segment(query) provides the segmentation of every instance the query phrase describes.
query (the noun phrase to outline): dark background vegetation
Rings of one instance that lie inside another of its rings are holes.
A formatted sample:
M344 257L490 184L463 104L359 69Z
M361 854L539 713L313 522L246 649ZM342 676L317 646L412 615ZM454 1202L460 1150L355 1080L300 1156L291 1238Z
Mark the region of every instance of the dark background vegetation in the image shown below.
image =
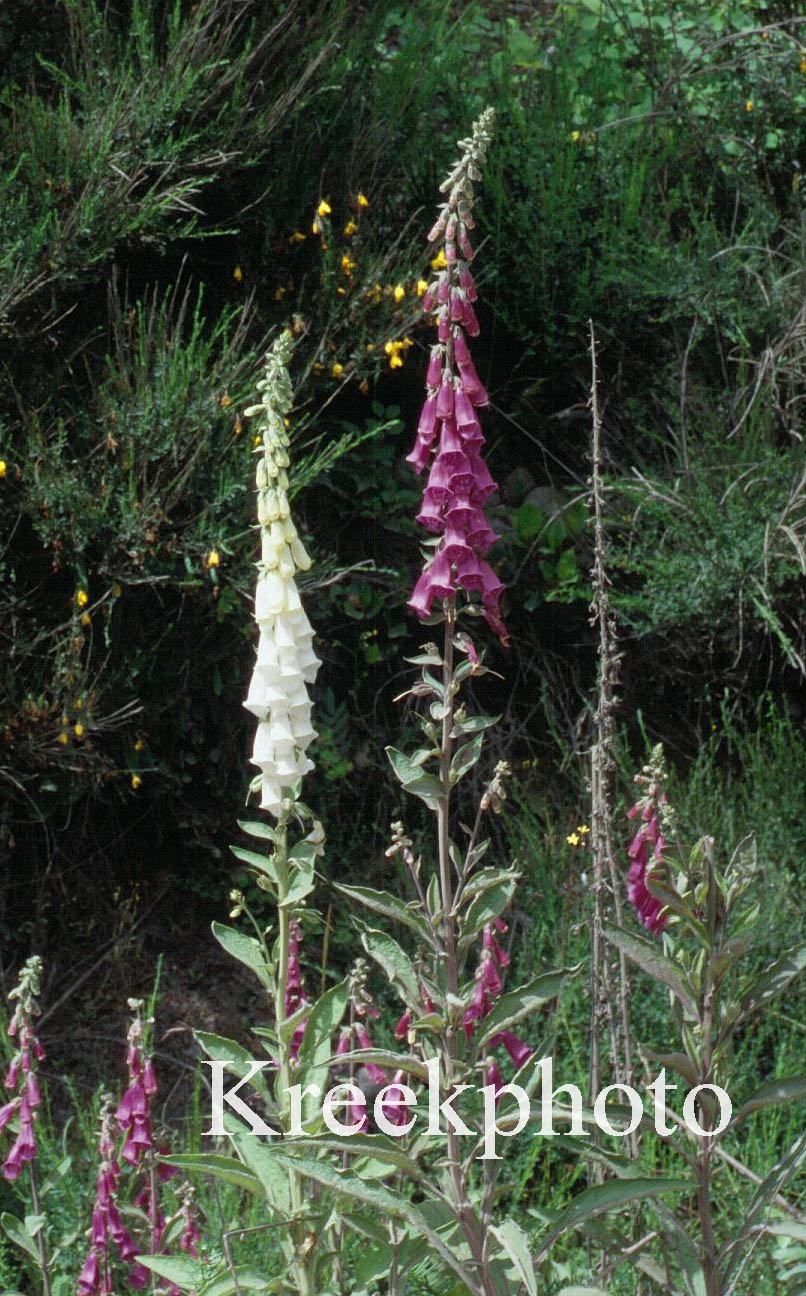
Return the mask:
M5 986L32 949L46 956L45 1003L64 1002L47 1024L55 1069L91 1089L116 1052L125 994L149 989L158 952L182 1028L199 1012L248 1015L249 995L223 966L206 933L239 875L227 848L248 786L252 720L242 707L254 649L249 600L256 560L249 405L267 341L283 325L295 329L294 508L316 563L303 589L324 664L316 687L317 767L306 793L327 824L330 873L376 881L385 873L384 832L401 807L384 768L383 745L406 727L403 656L424 638L403 607L418 569L417 483L404 461L418 411L430 333L420 319L416 282L431 271L424 237L456 142L487 103L497 108L496 136L476 209L481 332L473 356L492 397L485 419L491 469L502 486L492 505L512 648L488 647L494 679L479 701L504 715L492 756L510 756L517 772L516 808L500 835L524 862L524 957L557 961L556 942L576 939L585 861L564 840L586 817L584 779L596 650L588 612L588 319L598 334L614 602L621 619L624 787L651 742L666 743L686 828L717 833L725 851L753 827L765 852L772 926L802 919L806 527L803 401L806 396L806 26L797 3L606 0L562 4L217 1L190 3L7 0L0 10L0 458L0 935ZM747 1065L774 1069L790 1038L783 1027ZM346 923L336 922L330 957L345 964L353 942ZM227 977L232 999L212 1008L205 987ZM318 235L311 226L322 198L331 206ZM394 368L385 343L408 339Z

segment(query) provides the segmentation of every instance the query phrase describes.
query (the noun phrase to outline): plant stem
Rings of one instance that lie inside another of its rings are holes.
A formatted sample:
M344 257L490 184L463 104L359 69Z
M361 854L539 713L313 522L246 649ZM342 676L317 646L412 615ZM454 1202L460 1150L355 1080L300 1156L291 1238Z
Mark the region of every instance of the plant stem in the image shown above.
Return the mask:
M278 822L278 829L274 860L277 875L279 960L278 965L275 1010L275 1022L278 1039L280 1092L277 1106L281 1106L281 1097L292 1084L290 1060L290 1041L283 1039L286 1012L285 1008L287 987L291 922L288 907L283 903L289 891L290 880L288 866L287 835L287 819L281 818ZM295 1272L297 1289L301 1296L313 1296L311 1267L300 1254L301 1239L298 1224L294 1222L291 1229L292 1239L295 1254L292 1266ZM294 1170L288 1169L290 1202L293 1214L298 1215L303 1207L302 1183L299 1175Z
M51 1296L51 1285L49 1267L44 1237L44 1224L37 1229L36 1237L39 1256L39 1263L42 1276L43 1296ZM35 1161L31 1160L29 1164L29 1170L33 1211L36 1216L41 1218L41 1210Z
M453 682L455 607L452 601L446 608L442 675L444 699L439 768L442 787L437 812L438 857L445 958L445 983L448 996L457 996L459 971L456 953L456 920L453 912L453 882L450 852L450 813L451 785L450 774L453 749L454 706L455 700ZM456 1214L472 1255L484 1296L497 1296L497 1291L485 1254L483 1231L469 1200L465 1173L462 1167L457 1133L449 1128L446 1137L450 1179ZM447 1028L444 1037L444 1056L447 1088L450 1093L454 1087L455 1066L458 1056L455 1007L449 1004Z

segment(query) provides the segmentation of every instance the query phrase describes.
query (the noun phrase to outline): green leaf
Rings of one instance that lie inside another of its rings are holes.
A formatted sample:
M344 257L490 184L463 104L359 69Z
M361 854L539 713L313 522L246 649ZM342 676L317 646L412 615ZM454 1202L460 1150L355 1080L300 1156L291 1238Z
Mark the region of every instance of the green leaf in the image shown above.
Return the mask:
M288 1215L291 1210L291 1191L287 1170L280 1166L272 1154L272 1142L254 1136L246 1132L231 1135L233 1143L248 1170L260 1181L269 1204L283 1215Z
M219 944L232 956L251 970L266 989L271 989L272 983L260 943L254 938L218 922L212 922L212 931Z
M380 1048L373 1048L352 1051L338 1056L338 1061L340 1066L355 1064L375 1063L392 1071L399 1070L406 1074L412 1075L422 1081L428 1081L428 1073L425 1063L419 1058L409 1055L399 1054Z
M491 1225L489 1230L499 1243L513 1264L521 1280L525 1285L530 1296L537 1296L536 1280L528 1238L522 1228L510 1217L498 1226Z
M262 1196L262 1187L258 1178L234 1158L218 1154L172 1154L160 1157L161 1161L188 1171L198 1171L223 1180L258 1196Z
M194 1031L194 1037L210 1059L227 1062L226 1071L239 1078L247 1074L251 1065L255 1060L249 1052L238 1043L209 1032ZM271 1105L271 1097L261 1070L251 1077L249 1083L267 1104Z
M556 1293L556 1296L610 1296L607 1292L599 1287L574 1285L563 1287L560 1291Z
M418 1002L419 994L418 978L411 962L403 950L393 938L383 931L364 927L360 932L361 941L365 950L381 967L389 981L400 988L407 1002L413 1004Z
M665 957L658 945L643 937L616 927L607 925L604 929L604 936L652 978L665 984L672 992L691 1017L697 1018L697 1007L692 993L685 983L682 975L672 962Z
M737 1011L731 1018L731 1026L749 1017L781 994L789 985L806 967L806 943L791 948L769 966L745 993L739 1004Z
M558 558L557 567L557 578L560 583L569 583L576 580L579 574L575 554L573 549L569 549L562 552Z
M770 1080L761 1085L741 1107L731 1122L732 1126L744 1119L753 1112L774 1105L806 1099L806 1077L795 1077Z
M430 943L430 930L427 923L420 913L415 910L413 906L384 891L336 883L334 888L349 899L356 900L372 911L399 922L411 930L425 943Z
M486 924L493 921L508 905L516 888L519 875L510 873L489 887L477 892L466 909L462 923L462 935L461 947L466 948Z
M530 983L503 996L481 1024L481 1031L475 1040L476 1050L480 1052L485 1044L494 1036L502 1030L508 1030L524 1018L536 1012L542 1005L558 996L562 991L566 978L576 972L575 968L541 974Z
M729 1260L724 1270L724 1287L726 1295L737 1290L738 1280L753 1251L756 1231L776 1197L806 1162L806 1131L798 1137L782 1159L775 1165L756 1190L746 1210L741 1227L736 1235L724 1245L719 1254L720 1263Z
M422 769L403 753L392 747L385 749L397 777L407 792L417 796L432 810L436 810L439 801L443 794L441 781L433 775L423 773Z
M270 857L254 851L236 846L230 846L231 853L241 861L256 869L262 874L267 877L276 885L278 880L274 862Z
M187 1256L176 1257L141 1255L136 1258L156 1274L173 1282L178 1286L186 1290L194 1290L198 1288L203 1280L203 1268L200 1261Z
M495 716L481 715L469 716L461 720L454 720L454 734L464 734L479 733L496 724L501 720L501 714Z
M0 1225L8 1238L27 1253L35 1262L39 1263L39 1255L38 1250L31 1236L19 1219L9 1212L3 1212L0 1216Z
M477 762L482 752L484 737L483 733L478 733L466 743L457 749L451 761L450 774L450 780L452 784L458 783L461 779Z
M339 1197L348 1197L370 1208L380 1217L387 1216L404 1221L415 1234L426 1237L434 1251L445 1264L454 1271L471 1290L475 1290L475 1279L467 1272L439 1234L429 1226L425 1215L406 1198L381 1184L364 1182L360 1178L322 1161L293 1155L286 1146L275 1150L274 1155L291 1169L296 1170L324 1187L332 1189Z
M268 824L257 821L237 821L240 828L247 834L256 838L268 840L275 844L277 843L279 835L278 829Z
M318 1149L337 1153L340 1159L342 1154L347 1153L354 1157L371 1157L401 1170L414 1182L423 1180L423 1173L414 1160L401 1150L399 1145L400 1141L381 1134L357 1134L345 1138L337 1136L323 1134L309 1137L286 1138L284 1145L287 1149L301 1148L310 1150L314 1152ZM372 1109L368 1103L368 1110Z
M288 890L282 902L280 907L289 907L299 902L313 890L315 884L313 859L297 861L297 866L294 870Z
M330 1059L331 1040L342 1021L348 1004L348 981L346 977L343 981L332 987L309 1008L306 1030L301 1045L298 1059L300 1067L310 1064L317 1065Z
M654 1178L644 1179L614 1179L583 1190L554 1220L548 1232L543 1238L537 1262L542 1261L557 1238L586 1220L621 1209L625 1206L660 1193L676 1191L692 1192L693 1184L690 1180Z

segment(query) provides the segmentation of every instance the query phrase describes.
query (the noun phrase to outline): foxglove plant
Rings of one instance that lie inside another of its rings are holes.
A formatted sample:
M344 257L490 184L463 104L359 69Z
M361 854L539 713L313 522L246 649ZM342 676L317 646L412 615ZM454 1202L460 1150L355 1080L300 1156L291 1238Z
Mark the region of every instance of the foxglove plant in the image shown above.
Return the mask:
M243 892L232 891L231 919L245 917L253 933L215 922L212 929L221 946L253 972L270 1000L273 1022L256 1030L269 1054L275 1083L269 1087L260 1071L250 1078L265 1114L264 1134L288 1132L293 1119L288 1092L292 1084L324 1086L331 1062L331 1042L347 1009L348 991L346 980L312 1001L305 983L303 941L319 916L309 907L317 859L324 853L322 826L300 798L300 779L313 767L306 750L314 737L308 689L320 664L312 646L313 632L301 602L295 577L312 565L292 521L289 504L289 438L285 422L294 400L288 366L292 350L291 334L282 333L266 356L260 402L244 411L254 422L257 446L257 513L261 544L254 610L259 631L257 657L245 704L258 721L251 759L260 771L252 786L275 823L252 821L239 824L248 835L270 845L270 854L233 846L233 853L253 872L258 889L270 897L276 910L276 928L262 924ZM236 1157L193 1155L167 1158L168 1163L242 1182L246 1178L265 1202L268 1217L265 1227L276 1229L284 1257L286 1286L304 1296L313 1296L329 1287L336 1267L334 1221L327 1198L311 1203L300 1174L292 1166L284 1173L266 1161L266 1146L252 1137L241 1123L228 1118L225 1131ZM242 1045L199 1031L195 1037L211 1062L241 1078L258 1068ZM186 1287L187 1259L179 1267L160 1257L148 1257L150 1268ZM249 1274L233 1261L227 1235L224 1241L231 1291L255 1285ZM316 1122L316 1106L309 1100L301 1106L305 1128ZM203 1279L199 1268L194 1285Z
M0 1108L0 1131L13 1120L17 1131L15 1140L3 1164L3 1177L10 1182L17 1179L27 1163L33 1211L36 1218L41 1215L36 1159L37 1151L35 1128L36 1113L41 1101L37 1070L45 1055L34 1029L34 1022L40 1011L38 1003L42 971L42 960L36 954L28 959L21 970L19 982L9 994L9 1000L16 1004L8 1029L9 1036L17 1046L5 1078L5 1089L15 1095ZM36 1242L44 1295L51 1296L50 1273L44 1238L44 1227L36 1230Z
M688 1203L678 1211L658 1207L657 1233L664 1239L661 1251L668 1290L691 1296L732 1296L741 1291L744 1270L766 1226L766 1217L773 1203L792 1212L781 1191L806 1161L806 1136L802 1135L757 1188L742 1212L740 1226L720 1237L716 1219L735 1219L735 1212L714 1212L714 1163L722 1159L741 1174L756 1178L723 1148L724 1136L755 1111L801 1098L806 1091L806 1076L766 1081L742 1105L727 1125L714 1085L730 1094L730 1070L736 1033L742 1030L806 969L806 943L798 942L760 973L741 969L759 933L758 870L753 838L743 840L723 867L718 866L715 839L705 836L689 851L684 848L665 789L666 775L662 748L656 747L636 782L646 790L629 813L642 821L629 851L628 895L651 939L619 926L604 926L605 938L656 983L666 986L681 1039L676 1051L643 1049L647 1071L660 1070L658 1098L669 1146L682 1157L691 1172L697 1195L696 1237L692 1238ZM666 1095L681 1086L665 1080L668 1067L686 1089L699 1089L694 1129L684 1107L683 1123ZM630 1247L631 1262L650 1273L653 1260L645 1262L641 1247ZM671 1255L685 1259L682 1273L671 1268Z

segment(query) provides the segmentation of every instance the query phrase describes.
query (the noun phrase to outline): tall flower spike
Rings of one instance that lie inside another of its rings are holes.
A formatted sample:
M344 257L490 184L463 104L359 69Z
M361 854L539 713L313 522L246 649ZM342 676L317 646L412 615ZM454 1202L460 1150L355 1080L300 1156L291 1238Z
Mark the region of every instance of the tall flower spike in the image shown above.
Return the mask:
M489 401L476 372L465 338L478 336L479 326L472 303L478 295L469 265L475 255L467 232L475 226L471 213L476 182L492 136L494 111L488 108L473 125L471 139L458 142L462 153L440 190L448 194L428 241L444 240L443 255L436 259L443 269L422 297L425 311L436 311L437 342L431 351L426 379L427 392L413 450L407 458L418 474L431 465L418 520L427 530L442 537L417 582L407 606L423 619L430 614L434 600L454 599L458 588L479 591L486 620L505 645L509 637L500 616L499 601L504 586L483 556L498 537L487 524L482 502L497 488L479 454L484 441L477 410Z
M657 936L666 926L668 915L660 901L650 893L646 885L647 877L655 872L663 872L665 861L663 854L666 844L661 822L665 807L668 815L667 799L662 787L665 774L661 747L653 751L650 764L644 767L643 774L635 776L635 782L647 786L646 794L638 799L628 812L630 820L640 817L641 823L628 850L630 862L627 875L628 898L635 908L638 917L648 931Z
M33 1023L39 1012L38 1000L42 968L41 959L36 954L27 960L21 971L18 985L11 991L9 998L17 1002L7 1033L18 1045L5 1078L5 1086L8 1091L16 1091L16 1095L0 1109L0 1130L15 1116L19 1119L19 1133L1 1169L6 1180L18 1179L24 1164L35 1159L37 1150L34 1129L36 1110L40 1103L40 1094L36 1071L38 1062L44 1058L44 1051L35 1034Z
M260 768L261 807L279 817L283 801L299 779L314 766L305 753L315 734L311 726L311 704L306 685L313 682L320 663L312 648L313 630L302 607L294 575L312 564L299 538L290 515L288 496L289 439L285 421L293 399L288 367L293 345L290 333L283 332L266 355L264 378L257 385L262 401L246 409L245 415L256 419L258 465L256 475L258 520L261 536L261 552L255 598L255 617L260 631L256 664L244 706L259 719L251 761Z

